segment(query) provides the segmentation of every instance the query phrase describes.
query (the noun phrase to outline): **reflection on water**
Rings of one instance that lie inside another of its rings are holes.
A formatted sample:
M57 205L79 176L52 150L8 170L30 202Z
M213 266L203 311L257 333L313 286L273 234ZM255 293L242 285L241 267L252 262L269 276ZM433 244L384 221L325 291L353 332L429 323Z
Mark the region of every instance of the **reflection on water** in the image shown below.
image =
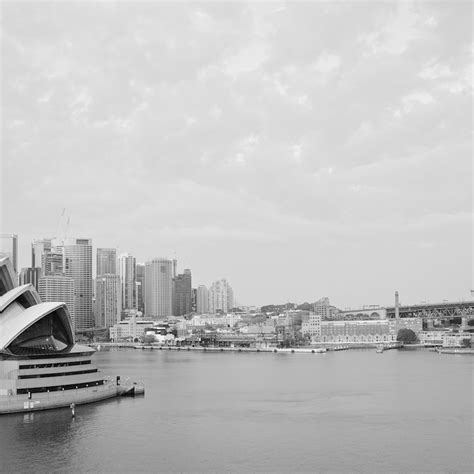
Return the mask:
M105 373L143 381L146 387L146 397L116 399L89 405L77 406L74 420L69 409L4 416L0 418L0 472L49 471L104 472L209 471L363 471L435 471L472 472L472 374L474 358L462 356L439 356L426 351L407 352L389 351L380 356L373 351L360 351L307 355L158 352L118 350L98 352L94 357Z

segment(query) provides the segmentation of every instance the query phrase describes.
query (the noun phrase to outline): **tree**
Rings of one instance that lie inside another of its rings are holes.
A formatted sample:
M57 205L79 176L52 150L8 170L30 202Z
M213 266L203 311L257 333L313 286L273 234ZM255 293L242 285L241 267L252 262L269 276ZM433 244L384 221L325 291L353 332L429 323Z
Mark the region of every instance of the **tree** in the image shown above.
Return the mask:
M464 338L461 342L461 346L465 348L470 348L471 346L471 338Z
M410 344L418 342L418 339L414 331L410 329L406 328L403 328L398 331L397 337L397 341L401 342L404 344Z
M146 334L143 339L143 342L149 344L155 342L155 335L153 334Z

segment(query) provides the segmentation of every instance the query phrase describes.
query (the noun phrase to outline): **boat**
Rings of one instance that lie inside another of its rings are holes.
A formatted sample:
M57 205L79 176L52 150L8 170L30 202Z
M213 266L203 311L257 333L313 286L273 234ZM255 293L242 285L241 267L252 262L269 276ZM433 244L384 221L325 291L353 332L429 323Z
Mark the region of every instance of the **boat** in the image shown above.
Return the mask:
M380 344L376 346L376 352L378 353L382 353L384 352L384 348L383 344Z
M77 344L75 340L72 321L66 304L59 302L42 302L36 290L31 284L17 286L15 273L8 257L0 257L0 414L26 412L79 405L98 401L122 395L126 392L126 387L120 385L120 378L112 379L104 376L92 362L92 357L95 352L93 348Z

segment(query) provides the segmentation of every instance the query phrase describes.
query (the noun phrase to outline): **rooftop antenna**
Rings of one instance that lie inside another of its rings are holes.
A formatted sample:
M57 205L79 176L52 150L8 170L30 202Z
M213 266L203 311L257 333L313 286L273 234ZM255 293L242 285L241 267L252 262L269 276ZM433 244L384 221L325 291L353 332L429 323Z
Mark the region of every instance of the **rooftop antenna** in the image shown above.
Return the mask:
M70 216L68 216L68 217L64 233L63 244L64 245L67 239L69 229L70 221Z
M63 218L65 214L66 208L63 208L63 209L59 217L58 223L57 225L57 229L55 234L55 238L59 238L61 234L61 225Z

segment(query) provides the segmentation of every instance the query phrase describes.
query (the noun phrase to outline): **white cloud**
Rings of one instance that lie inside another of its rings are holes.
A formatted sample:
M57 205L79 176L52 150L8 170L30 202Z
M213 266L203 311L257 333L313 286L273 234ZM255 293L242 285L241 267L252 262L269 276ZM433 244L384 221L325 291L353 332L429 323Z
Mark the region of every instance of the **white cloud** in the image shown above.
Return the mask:
M440 63L435 60L431 60L418 74L418 77L429 80L434 80L451 76L452 72L448 66Z
M406 52L411 44L417 39L422 36L422 28L424 21L416 6L408 2L400 2L396 4L397 11L391 15L382 27L360 37L359 40L366 45L368 54L378 55L379 54L400 55Z
M425 91L417 91L407 95L402 98L403 109L405 113L409 113L414 110L417 105L427 105L432 104L436 101L431 94Z
M340 57L334 54L326 52L323 52L318 58L313 65L312 68L316 71L323 74L328 74L333 72L338 69L341 65L341 61Z
M223 71L234 79L245 73L251 72L261 67L265 62L269 55L267 45L262 42L254 42L237 53L224 61Z

